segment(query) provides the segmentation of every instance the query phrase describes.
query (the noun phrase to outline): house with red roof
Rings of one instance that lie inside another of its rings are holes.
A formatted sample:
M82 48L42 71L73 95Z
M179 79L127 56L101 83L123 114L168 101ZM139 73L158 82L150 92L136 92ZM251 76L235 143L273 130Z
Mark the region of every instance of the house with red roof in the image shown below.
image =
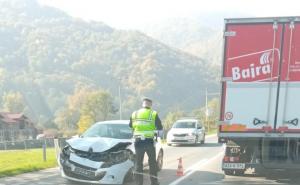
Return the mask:
M34 123L26 116L22 113L18 113L0 112L0 141L14 141L28 139L32 139L36 138L37 133L37 129L35 127Z

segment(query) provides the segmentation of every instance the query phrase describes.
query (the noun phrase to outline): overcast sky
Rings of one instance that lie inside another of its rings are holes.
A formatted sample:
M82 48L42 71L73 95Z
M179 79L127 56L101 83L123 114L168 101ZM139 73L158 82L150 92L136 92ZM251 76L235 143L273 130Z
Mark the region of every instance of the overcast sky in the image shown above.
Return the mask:
M235 12L258 17L262 16L266 17L271 16L300 16L300 0L38 0L43 4L54 6L63 10L73 16L82 18L86 20L93 20L100 21L117 28L136 29L147 23L153 23L170 18L177 17L188 17L205 13L222 13L226 12L233 13Z

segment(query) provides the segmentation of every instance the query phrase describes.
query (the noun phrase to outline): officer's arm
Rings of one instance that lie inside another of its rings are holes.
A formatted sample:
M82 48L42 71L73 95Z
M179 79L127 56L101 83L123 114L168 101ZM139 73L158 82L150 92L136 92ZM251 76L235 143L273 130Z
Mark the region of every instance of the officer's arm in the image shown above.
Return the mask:
M157 132L157 136L161 138L163 137L163 127L160 119L158 115L157 116L155 122L155 124Z
M160 119L158 115L157 114L155 121L156 130L163 130L163 127Z

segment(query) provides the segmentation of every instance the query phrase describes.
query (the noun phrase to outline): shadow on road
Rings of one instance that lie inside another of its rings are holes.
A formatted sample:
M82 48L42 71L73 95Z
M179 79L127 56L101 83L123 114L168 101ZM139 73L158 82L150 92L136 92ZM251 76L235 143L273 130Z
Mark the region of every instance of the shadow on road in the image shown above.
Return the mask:
M300 171L278 171L274 170L276 171L268 171L265 175L267 179L274 180L278 183L289 184L296 184L298 185L300 182L300 175L299 177Z
M226 176L224 181L220 184L232 184L236 185L241 184L250 185L255 184L272 185L276 184L293 185L299 185L300 180L299 171L284 171L268 170L264 170L264 174L256 174L246 173L245 175L241 176Z
M248 173L243 176L226 176L221 172L207 171L203 170L199 170L194 172L188 176L189 171L183 175L184 179L177 184L180 185L209 185L207 184L216 185L259 185L257 184L264 185L275 185L279 184L284 185L298 185L300 181L299 172L275 171L267 171L267 174L263 176L259 175L251 174ZM161 185L168 185L180 178L176 176L176 170L172 169L164 169L158 173L159 179ZM150 185L149 170L145 169L144 174L145 172L144 181L144 185ZM69 182L70 183L59 183L65 185L92 185L88 184ZM124 184L125 185L132 185L136 184L132 181Z
M171 146L173 147L221 147L222 145L223 144L215 143L208 143L200 144L201 143L193 145L187 144L175 144Z
M224 175L225 174L221 173L206 171L194 171L190 176L179 183L179 185L190 185L205 184L209 184L217 181L221 181L224 177ZM165 169L160 172L159 173L159 178L161 185L168 185L173 182L177 179L179 178L181 178L176 176L176 170L170 169ZM187 172L184 176L188 174L190 172Z
M202 147L220 147L224 144L216 143L206 143L202 145L200 146Z

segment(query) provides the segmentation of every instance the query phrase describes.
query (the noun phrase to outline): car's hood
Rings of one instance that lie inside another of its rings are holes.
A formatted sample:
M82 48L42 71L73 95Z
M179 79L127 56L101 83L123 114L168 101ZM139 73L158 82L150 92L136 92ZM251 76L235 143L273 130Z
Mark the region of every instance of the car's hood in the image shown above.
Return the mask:
M195 131L195 128L172 128L170 131L170 133L175 134L182 134L191 133Z
M118 150L118 148L125 148L132 143L130 139L115 139L111 138L95 137L88 137L84 138L74 138L67 140L67 143L73 148L77 150L86 151L86 152L91 150L91 148L93 152L103 152L109 150L113 148L117 148L115 149Z

